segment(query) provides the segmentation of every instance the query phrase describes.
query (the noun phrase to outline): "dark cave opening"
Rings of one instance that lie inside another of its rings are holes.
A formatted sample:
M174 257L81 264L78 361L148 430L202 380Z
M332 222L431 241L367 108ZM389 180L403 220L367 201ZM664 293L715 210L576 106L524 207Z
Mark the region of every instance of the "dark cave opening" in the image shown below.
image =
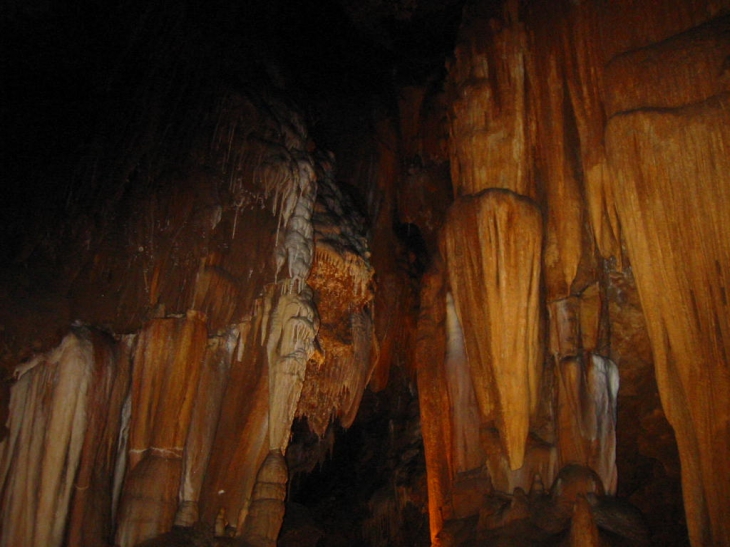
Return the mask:
M355 422L346 430L333 422L322 440L309 430L305 419L295 422L290 446L287 455L291 471L287 507L279 542L280 547L311 546L322 547L359 546L427 547L430 543L427 515L423 511L425 496L425 467L417 397L412 383L399 371L382 392L365 391Z

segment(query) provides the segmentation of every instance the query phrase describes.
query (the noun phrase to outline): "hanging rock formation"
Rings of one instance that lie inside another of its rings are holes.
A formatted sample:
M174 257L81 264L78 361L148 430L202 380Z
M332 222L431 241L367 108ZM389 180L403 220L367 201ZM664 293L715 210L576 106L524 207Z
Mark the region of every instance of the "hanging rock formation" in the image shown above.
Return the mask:
M457 313L480 414L481 440L471 435L471 452L483 451L494 489L511 496L515 487L528 488L536 471L551 485L558 468L578 464L596 472L609 495L621 490L616 461L620 377L636 382L629 365L642 350L609 345L611 324L620 332L624 318L606 313L613 307L610 270L631 267L645 314L662 405L677 435L688 524L692 545L726 545L728 475L727 467L713 456L725 452L728 390L724 280L727 235L719 211L726 210L725 141L726 68L728 19L721 6L678 2L671 16L647 6L600 6L595 1L549 7L539 2L505 2L500 11L486 2L468 3L448 76L451 174L455 199L441 231L440 254L448 272L441 296ZM455 469L433 463L431 503L444 508L463 486ZM573 518L571 541L598 545L594 511L582 497L564 518ZM444 408L450 408L452 433L463 439L465 397L450 386ZM435 545L453 532L446 515L443 532L432 522L432 540ZM419 360L419 381L439 377L433 365ZM524 212L501 217L494 211L507 210L507 197ZM441 366L453 376L454 357L449 349ZM422 404L429 404L428 387L419 383ZM464 440L453 461L464 463ZM424 287L421 301L436 309ZM509 517L488 520L507 527ZM439 327L453 336L453 323ZM421 323L432 324L422 308Z
M444 226L442 252L446 258L449 284L464 336L464 345L483 422L495 420L512 470L522 467L530 417L537 405L541 365L539 326L539 306L540 252L542 244L541 216L534 204L511 193L500 189L458 199L452 206Z
M271 96L263 108L260 97L227 94L211 117L212 145L195 150L201 164L179 179L166 173L155 192L130 196L129 217L89 255L84 273L75 278L71 294L82 319L136 334L106 337L92 327L75 327L56 349L19 366L10 404L10 435L2 442L2 545L116 544L129 547L168 532L174 524L190 527L201 521L259 544L274 544L281 524L287 477L283 456L295 415L321 420L320 408L330 408L322 428L335 418L352 421L371 371L372 320L365 306L373 298L367 243L359 234L364 228L342 210L347 204L334 185L331 163L314 169L315 159L307 151L307 132L293 109ZM138 264L134 275L116 277L118 263ZM26 500L24 485L38 484L40 497ZM326 178L329 191L322 193L317 207L317 176ZM337 330L343 313L351 330L344 340ZM337 213L317 220L318 238L312 219L315 209ZM88 305L89 299L103 291L109 305ZM263 505L272 503L281 509L277 521ZM313 285L308 284L314 262L319 262ZM322 277L343 279L341 285L327 284ZM315 302L322 302L323 329Z
M95 74L85 87L41 75L9 87L15 93L62 86L60 120L74 119L75 129L54 126L40 100L17 117L13 103L2 111L15 121L12 130L46 143L37 150L12 143L15 154L0 251L0 380L0 540L0 546L161 546L187 541L272 547L279 541L329 541L331 531L314 517L279 539L293 477L320 468L348 427L366 439L349 475L359 488L342 512L375 529L331 542L447 546L489 544L730 546L730 316L727 291L730 271L730 5L727 0L614 1L473 0L337 1L340 33L313 8L276 0L261 7L216 3L205 13L193 2L117 6L112 23L81 6L73 16L59 7L8 7L1 31L23 39L26 21L46 21L23 40L41 58L73 34L90 42L59 55L63 71L85 62ZM408 43L446 12L456 35L447 50L426 61L428 37ZM328 65L323 54L350 42L368 53ZM307 57L319 35L334 39ZM338 500L322 495L328 513ZM364 423L383 429L369 438Z

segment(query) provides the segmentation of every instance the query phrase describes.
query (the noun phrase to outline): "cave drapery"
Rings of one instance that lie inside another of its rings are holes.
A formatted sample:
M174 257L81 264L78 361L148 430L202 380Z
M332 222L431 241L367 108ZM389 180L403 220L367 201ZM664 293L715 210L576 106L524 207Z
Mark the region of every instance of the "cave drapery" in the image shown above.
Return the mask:
M416 0L409 2L329 2L293 7L283 1L253 7L224 2L120 3L105 14L87 4L10 3L2 14L4 34L16 43L3 54L11 74L2 117L18 138L8 141L0 274L3 388L0 397L0 546L327 545L655 545L730 546L730 316L727 293L730 258L730 4L725 0L616 1ZM335 537L323 523L324 496L305 509L299 476L315 476L348 438L360 437L359 453L350 450L349 509L354 528Z

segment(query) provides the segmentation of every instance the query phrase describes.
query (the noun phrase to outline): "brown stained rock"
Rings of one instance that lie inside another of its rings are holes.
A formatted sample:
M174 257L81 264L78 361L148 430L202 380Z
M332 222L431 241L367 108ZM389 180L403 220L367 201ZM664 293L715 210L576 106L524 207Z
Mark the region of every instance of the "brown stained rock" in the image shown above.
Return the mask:
M495 419L511 468L516 470L522 466L530 419L537 406L542 364L540 328L539 286L542 239L542 216L532 201L508 191L495 189L458 199L451 208L442 234L441 251L446 258L448 278L456 309L464 334L466 353L483 422Z
M574 506L570 529L569 542L569 547L600 547L598 529L594 520L590 504L583 495L579 495Z
M189 312L187 317L152 320L139 336L134 361L131 396L131 415L128 450L128 468L122 495L116 538L122 546L130 546L168 530L173 523L178 501L178 494L182 470L182 457L187 438L207 341L205 318L194 312Z
M122 457L118 453L119 432L122 425L122 408L129 392L131 376L131 355L134 336L123 337L118 343L106 334L91 332L91 339L94 346L95 362L91 389L87 406L88 424L77 475L75 480L76 488L70 505L67 541L69 545L87 545L91 547L100 546L103 539L111 537L113 526L113 514L118 502L115 497L117 485L110 482L110 477L115 478L115 469Z
M257 472L268 452L269 438L268 434L269 410L269 379L265 348L262 344L262 313L257 313L250 323L242 324L240 337L232 361L210 454L210 459L203 483L200 498L200 517L203 522L213 523L221 508L225 508L232 526L239 527L246 515Z
M105 380L112 380L102 372L106 364L103 358L96 362L93 346L86 331L80 330L68 334L58 347L46 354L39 355L15 369L17 381L12 390L10 404L9 434L0 446L0 504L2 519L0 530L0 543L8 545L48 546L52 547L62 545L74 487L74 481L87 439L88 416L87 412L89 400L98 402L96 390L104 391ZM84 475L90 471L85 461Z
M445 218L447 209L453 200L452 195L452 185L447 164L430 166L415 166L409 169L398 189L398 208L399 220L404 223L412 224L418 227L428 250L432 253L436 252L439 231Z
M423 440L426 463L429 517L432 546L437 547L441 545L439 535L443 528L444 522L452 517L453 509L451 505L451 485L454 474L450 447L452 435L452 429L448 391L442 388L448 384L443 362L446 351L445 321L446 317L444 282L445 273L440 264L434 264L430 270L424 274L422 284L421 305L414 358L416 367Z
M727 60L730 55L730 16L724 15L657 43L623 53L613 58L607 66L605 76L607 84L605 98L607 116L643 108L674 108L703 101L715 95L730 91L730 71Z
M596 11L596 17L602 28L611 31L602 33L599 40L603 61L607 63L620 54L662 42L687 30L703 23L726 10L727 4L725 0L672 0L662 5L647 3L637 3L632 0L621 0L614 5L602 5Z
M134 370L132 380L132 414L129 439L130 471L142 459L148 449L168 451L172 457L180 458L184 448L207 341L205 318L191 311L187 317L152 320L139 336L134 361Z
M173 523L178 504L178 496L179 482L182 471L182 460L178 457L171 457L165 453L150 451L127 475L117 517L118 525L114 543L122 547L132 547L145 540L156 536L170 529Z
M176 515L175 524L181 526L191 526L199 520L198 504L205 474L210 460L210 453L222 406L226 384L229 380L229 370L234 357L233 353L240 341L241 331L245 333L245 329L232 328L222 336L209 338L202 367L183 459L183 474L180 487L180 506Z
M683 490L691 541L696 545L730 543L730 497L728 468L724 456L730 448L730 437L724 425L730 415L730 377L727 363L730 322L726 305L727 265L730 261L730 226L726 221L730 200L727 188L729 127L728 98L724 95L699 104L669 111L640 111L614 117L607 128L607 144L611 165L615 173L615 191L629 256L634 272L653 350L658 383L665 412L676 433L682 464Z
M598 281L585 288L580 295L580 329L582 346L585 351L600 353L604 343L602 330L604 325L602 323L604 311L604 296Z
M526 84L525 71L526 37L525 31L515 14L509 14L510 7L505 7L505 19L512 19L511 24L503 26L501 21L469 16L468 10L455 52L454 61L449 65L450 123L450 137L449 142L451 173L455 197L477 193L488 188L503 188L534 198L535 192L527 155L529 133L526 106Z
M584 207L579 168L575 150L578 146L576 139L575 116L570 101L566 100L567 92L561 61L553 54L540 59L541 48L533 53L538 59L535 63L533 78L540 83L531 98L534 102L536 157L544 187L547 222L543 255L546 298L551 300L568 297L583 253L582 238Z
M549 319L549 352L558 360L568 357L576 357L582 348L581 329L580 298L570 297L547 303L547 307Z

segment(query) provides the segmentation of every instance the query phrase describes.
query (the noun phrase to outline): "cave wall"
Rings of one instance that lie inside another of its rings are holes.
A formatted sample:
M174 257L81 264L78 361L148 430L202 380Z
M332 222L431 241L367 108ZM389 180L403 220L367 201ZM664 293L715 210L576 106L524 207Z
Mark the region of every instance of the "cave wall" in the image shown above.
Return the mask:
M113 226L95 243L87 242L78 270L67 279L67 305L77 320L57 348L39 354L15 370L9 409L8 435L2 442L2 545L134 545L169 531L173 525L190 526L200 521L215 525L218 536L238 536L255 545L274 545L282 521L287 475L283 459L294 417L311 418L311 427L321 435L335 418L348 426L354 416L373 367L372 269L362 220L334 182L334 158L313 149L299 113L284 101L269 94L225 92L203 127L189 163L170 172L134 173L148 182L126 196Z
M429 484L432 543L454 544L447 523L463 517L460 471L468 451L483 450L493 491L510 493L513 502L536 485L559 488L558 470L577 463L596 472L607 494L633 495L652 521L652 502L626 479L622 489L622 470L630 477L639 458L656 458L669 475L678 471L673 443L664 415L676 434L688 531L692 545L728 545L728 471L723 456L728 436L727 320L724 293L727 262L726 225L719 210L727 210L727 124L724 120L727 97L728 7L715 3L678 2L671 4L506 2L500 9L484 1L467 5L445 87L449 133L448 146L454 200L439 231L439 255L423 282L417 356ZM448 340L457 339L467 365L455 376L453 351ZM464 436L464 407L472 408L471 434ZM489 527L484 506L478 510L481 533ZM426 424L435 419L434 438L426 437ZM675 541L658 531L657 545Z
M239 82L214 80L185 25L195 18L154 4L120 64L142 74L133 109L112 109L74 172L82 183L61 183L52 198L65 204L57 218L40 209L27 220L14 212L13 238L27 223L28 235L10 244L13 263L2 270L2 363L13 372L2 412L9 414L0 450L0 543L7 545L133 545L145 541L173 542L171 527L207 526L201 533L256 545L274 545L282 522L288 472L283 459L295 419L323 438L332 424L353 425L365 390L383 391L393 377L418 394L427 501L416 485L372 498L370 522L404 523L394 496L415 500L429 519L432 545L526 540L576 545L686 545L730 545L727 452L730 391L726 282L728 263L728 103L729 6L720 1L651 3L553 2L468 2L446 76L398 84L392 102L324 104L330 120L343 116L329 152L320 149L273 64L264 64L267 83L246 62Z

